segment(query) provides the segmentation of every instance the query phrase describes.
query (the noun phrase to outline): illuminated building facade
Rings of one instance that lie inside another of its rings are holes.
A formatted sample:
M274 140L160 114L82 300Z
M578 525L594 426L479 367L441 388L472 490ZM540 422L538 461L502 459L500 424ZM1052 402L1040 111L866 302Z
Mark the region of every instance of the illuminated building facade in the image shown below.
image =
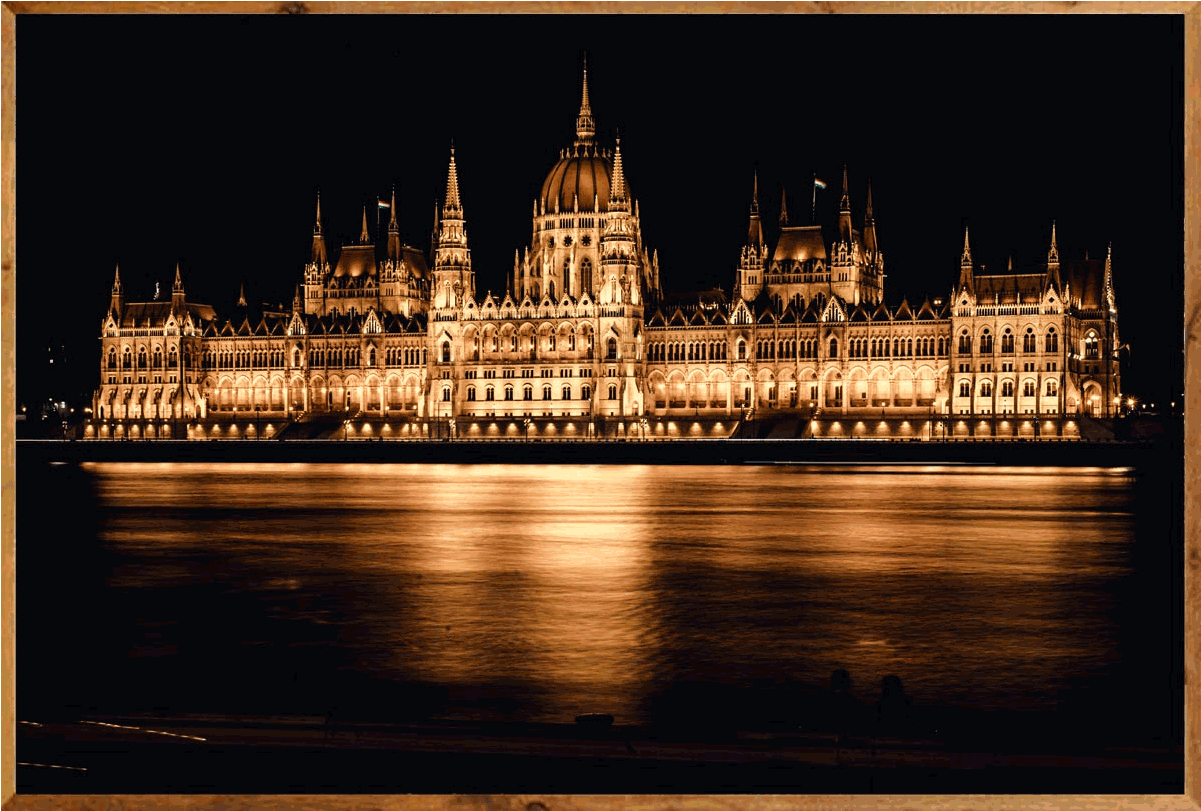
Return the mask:
M789 436L1079 436L1081 417L1114 417L1119 394L1117 318L1110 258L1061 263L1053 227L1046 266L1033 273L977 274L966 232L958 278L947 298L889 307L884 302L884 255L878 243L869 187L863 228L853 227L845 168L836 235L828 244L819 225L791 226L785 202L774 249L765 240L754 186L748 228L728 297L723 290L672 298L662 292L657 255L643 244L639 207L624 172L619 139L611 152L597 143L585 72L575 140L550 171L533 203L531 244L517 254L502 297L478 293L452 147L446 191L429 256L401 243L394 196L382 262L368 233L366 211L358 244L343 246L332 264L323 233L318 198L311 256L289 311L261 312L252 321L240 299L236 318L220 320L211 306L188 302L178 266L169 301L127 303L118 272L101 330L100 380L87 437L244 437L330 434L378 437L461 436L728 435L749 418L777 417L796 428Z

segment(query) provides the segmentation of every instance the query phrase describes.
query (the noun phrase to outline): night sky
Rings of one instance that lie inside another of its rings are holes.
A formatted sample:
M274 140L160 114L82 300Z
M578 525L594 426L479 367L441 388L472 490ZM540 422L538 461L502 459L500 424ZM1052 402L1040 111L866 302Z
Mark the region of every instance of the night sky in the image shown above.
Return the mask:
M478 290L502 293L515 251L529 244L532 202L562 148L571 146L580 98L581 59L587 51L592 106L600 141L608 147L620 129L627 177L641 206L643 240L658 253L668 293L732 284L745 231L754 170L770 244L776 239L781 187L787 187L792 224L809 221L811 172L831 184L818 198L818 218L830 233L835 223L842 164L848 164L854 222L860 228L869 176L890 304L944 295L957 279L964 225L971 228L973 256L991 271L1031 269L1045 261L1053 218L1063 259L1102 255L1112 240L1121 334L1132 348L1123 388L1147 401L1179 396L1181 381L1183 198L1183 17L1166 15L972 16L259 16L20 16L18 20L17 397L23 402L90 392L97 382L98 333L117 261L129 300L149 300L157 280L168 297L176 261L182 264L187 296L231 316L241 283L254 302L288 303L309 255L317 189L330 251L358 237L363 209L396 185L401 231L406 243L428 250L434 203L444 192L449 146L453 138Z

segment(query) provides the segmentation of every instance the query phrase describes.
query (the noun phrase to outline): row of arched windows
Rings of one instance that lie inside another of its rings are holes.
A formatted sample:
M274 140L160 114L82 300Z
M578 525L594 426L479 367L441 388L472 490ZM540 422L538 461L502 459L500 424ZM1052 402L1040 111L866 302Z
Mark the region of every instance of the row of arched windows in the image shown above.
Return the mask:
M145 348L140 348L138 354L137 367L143 370L150 368L160 371L164 366L164 360L161 347L155 347L153 354L149 359ZM126 346L121 359L121 368L128 370L133 368L133 356L130 348ZM110 347L107 357L107 369L114 370L118 368L118 355L115 347ZM167 357L167 367L173 369L178 367L178 355L175 347L170 347Z
M279 368L283 368L285 356L283 349L266 350L262 349L236 350L206 350L202 356L202 368L207 369Z
M534 387L530 383L522 387L522 400L529 401L534 400ZM560 390L560 400L573 400L573 389L571 385L563 385ZM495 401L497 392L495 387L490 385L484 388L484 401ZM504 387L502 393L504 401L513 401L515 397L515 387L510 385ZM580 390L580 399L585 400L591 399L592 391L590 384L582 384ZM553 387L549 383L542 387L542 400L553 400ZM471 401L478 401L477 389L474 385L466 388L466 400Z
M727 341L697 341L691 342L653 343L648 346L648 360L655 362L680 361L700 361L725 360L727 356Z
M534 401L534 387L528 384L522 387L522 401ZM542 386L541 398L544 402L553 400L553 385L547 384ZM573 390L570 385L563 385L560 390L560 400L573 400ZM591 384L583 384L580 388L580 400L590 400L592 396ZM494 401L496 397L496 386L487 386L484 390L484 401ZM513 401L515 394L514 386L505 386L503 390L503 401ZM466 391L466 399L473 402L478 400L476 386L469 386ZM617 400L617 384L609 384L607 391L608 400ZM451 401L451 389L443 386L442 395L442 401L447 402Z
M1027 379L1023 381L1022 396L1029 397L1035 396L1037 385L1033 379ZM1012 397L1014 393L1014 381L1010 380L1001 381L1000 397ZM980 384L980 397L989 397L993 396L993 383L989 380L983 380ZM1045 395L1049 397L1056 396L1058 392L1058 385L1056 380L1046 380ZM971 382L967 380L961 380L959 386L959 397L971 397Z
M1010 328L1005 328L1001 336L1000 345L1001 354L1015 354L1016 337ZM992 354L996 345L992 333L986 327L981 333L979 341L979 354ZM1023 337L1022 350L1023 354L1034 354L1038 353L1037 337L1033 329L1028 327ZM1053 326L1047 330L1044 340L1044 353L1058 353L1058 335ZM965 328L960 334L958 340L958 354L971 354L973 342L969 331Z

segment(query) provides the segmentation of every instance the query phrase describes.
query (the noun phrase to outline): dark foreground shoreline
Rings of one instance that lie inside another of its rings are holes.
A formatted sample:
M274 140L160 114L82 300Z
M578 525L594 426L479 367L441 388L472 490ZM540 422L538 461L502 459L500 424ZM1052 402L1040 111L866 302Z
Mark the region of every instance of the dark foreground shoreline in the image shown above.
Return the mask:
M618 726L592 731L569 725L469 725L373 723L323 723L322 718L170 718L94 716L76 721L21 723L18 729L18 788L24 793L284 793L307 792L366 793L390 792L431 793L887 793L1176 793L1183 789L1183 752L1178 749L1137 746L1101 749L1025 735L1021 740L953 742L928 738L805 732L711 735L688 739L643 728Z
M314 463L589 464L901 464L938 465L1136 467L1167 460L1178 447L1169 440L1138 442L1041 441L1035 440L963 441L902 441L778 439L675 439L643 441L519 440L349 441L324 440L98 441L17 440L18 462L89 462Z

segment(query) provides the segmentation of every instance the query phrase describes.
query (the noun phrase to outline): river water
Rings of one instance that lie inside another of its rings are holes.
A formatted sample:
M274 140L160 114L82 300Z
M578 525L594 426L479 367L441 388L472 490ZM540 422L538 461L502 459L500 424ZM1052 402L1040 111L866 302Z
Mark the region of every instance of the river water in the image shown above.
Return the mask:
M22 471L18 491L18 697L22 714L74 708L239 714L314 713L359 702L358 712L399 713L419 707L423 716L565 723L585 712L612 713L620 723L649 724L675 713L712 710L705 702L740 687L786 683L821 690L838 667L850 671L856 695L871 702L886 674L898 675L913 705L998 713L1019 712L1038 719L1101 717L1118 741L1176 735L1180 620L1176 618L1179 504L1171 476L1117 469L716 466L230 465L107 464L51 465Z

